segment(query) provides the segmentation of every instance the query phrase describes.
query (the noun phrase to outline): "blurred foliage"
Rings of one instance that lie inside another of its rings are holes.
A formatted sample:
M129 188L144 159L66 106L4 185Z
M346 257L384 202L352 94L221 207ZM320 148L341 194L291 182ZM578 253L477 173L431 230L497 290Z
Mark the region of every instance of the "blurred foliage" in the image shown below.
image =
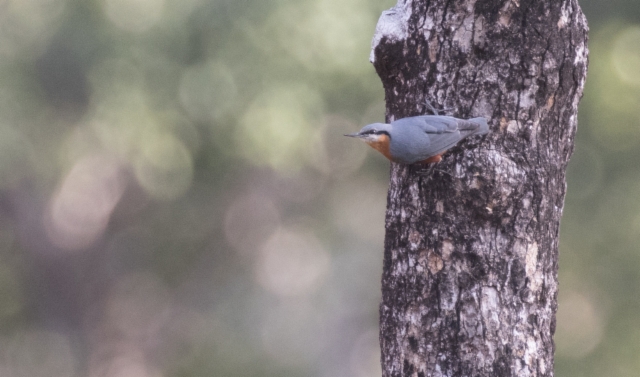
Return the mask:
M383 90L368 59L371 39L379 13L395 4L392 0L95 0L0 0L0 356L0 376L160 377L165 376L368 376L379 375L377 323L388 166L383 159L340 135L384 118ZM561 288L557 335L557 376L635 376L640 368L640 251L637 246L640 229L640 171L636 163L640 149L640 24L635 24L640 4L631 0L604 3L581 1L591 25L591 62L586 93L582 103L576 151L571 163L561 243Z

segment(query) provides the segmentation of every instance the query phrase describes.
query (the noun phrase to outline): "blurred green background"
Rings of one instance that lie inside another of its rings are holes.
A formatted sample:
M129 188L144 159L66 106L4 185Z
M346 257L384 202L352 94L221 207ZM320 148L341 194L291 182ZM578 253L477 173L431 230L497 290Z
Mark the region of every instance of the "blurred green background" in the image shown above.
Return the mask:
M388 163L373 151L340 135L384 118L383 89L368 59L371 40L379 14L396 3L392 0L0 0L0 377L60 377L279 376L360 377L380 375L377 329ZM585 0L580 2L589 20L591 60L585 96L582 102L576 150L569 169L569 186L562 226L556 375L561 376L638 376L640 367L640 40L640 3L632 0L601 1Z

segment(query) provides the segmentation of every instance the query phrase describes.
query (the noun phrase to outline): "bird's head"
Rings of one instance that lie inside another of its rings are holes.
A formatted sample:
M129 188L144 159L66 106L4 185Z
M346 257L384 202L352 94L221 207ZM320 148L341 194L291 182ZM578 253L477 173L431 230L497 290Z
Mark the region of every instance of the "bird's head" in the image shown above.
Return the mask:
M390 150L389 145L391 136L390 132L392 127L388 124L382 123L373 123L375 124L370 124L362 128L359 132L351 134L347 134L343 136L359 138L375 149L382 153L386 157L391 160Z
M347 134L343 136L345 136L358 138L371 145L372 144L385 142L388 143L390 137L390 133L389 124L381 123L375 123L364 126L358 133Z

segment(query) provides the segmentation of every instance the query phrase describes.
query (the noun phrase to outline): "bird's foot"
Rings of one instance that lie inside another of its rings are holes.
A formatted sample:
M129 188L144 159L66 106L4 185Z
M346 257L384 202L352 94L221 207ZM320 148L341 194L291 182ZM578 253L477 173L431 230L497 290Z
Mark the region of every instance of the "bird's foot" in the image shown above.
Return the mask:
M435 164L430 164L425 168L420 168L416 170L416 174L420 175L421 176L425 176L430 178L432 174L434 171Z
M424 167L420 167L416 170L416 174L422 177L425 177L426 179L425 183L428 183L429 181L433 176L435 172L436 172L448 175L449 177L453 177L453 175L446 171L440 169L436 169L436 165L438 165L438 163L430 163L432 164L428 164L426 168Z
M426 168L416 170L416 174L423 176L427 176L431 175L436 172L448 175L448 176L453 177L453 175L446 171L439 169L435 169L434 165Z

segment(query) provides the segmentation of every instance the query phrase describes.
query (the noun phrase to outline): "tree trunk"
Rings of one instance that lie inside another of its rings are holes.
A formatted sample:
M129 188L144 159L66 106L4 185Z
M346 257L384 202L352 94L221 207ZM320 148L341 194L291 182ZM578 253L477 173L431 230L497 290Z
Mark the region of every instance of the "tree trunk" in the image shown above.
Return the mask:
M445 113L461 118L486 116L492 131L488 136L472 138L448 152L431 177L420 175L419 167L392 164L388 201L380 318L380 336L383 376L553 376L559 225L565 194L565 170L572 151L577 122L577 109L585 81L587 65L587 24L577 0L399 0L397 6L382 14L375 34L371 59L383 83L387 104L387 121L426 113L425 99L434 105L451 109Z

